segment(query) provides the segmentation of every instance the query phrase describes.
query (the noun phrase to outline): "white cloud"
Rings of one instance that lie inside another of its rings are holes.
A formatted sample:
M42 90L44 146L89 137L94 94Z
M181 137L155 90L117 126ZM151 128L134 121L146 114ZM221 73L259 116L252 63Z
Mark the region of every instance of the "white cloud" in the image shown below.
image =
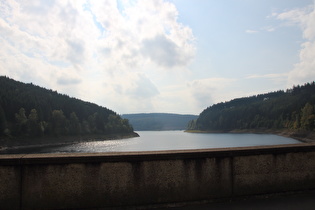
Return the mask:
M263 27L262 30L269 32L272 32L276 30L276 28L271 26L265 26L267 27Z
M117 94L120 94L125 96L126 97L130 97L130 99L139 100L144 100L149 99L159 94L159 92L157 88L147 76L141 73L137 73L139 74L130 74L122 76L119 76L122 78L116 78L115 83L111 83L114 88ZM130 82L124 84L124 80L125 82L126 80L130 80Z
M257 30L249 29L246 30L245 33L252 34L256 34L262 32L272 32L276 30L276 28L271 26L264 26L266 27L261 27L261 28Z
M147 57L157 65L160 66L167 68L171 68L175 66L186 66L190 61L192 57L190 54L186 54L181 52L182 49L164 35L158 35L151 39L147 39L143 40L143 45L142 50L141 50L144 56Z
M83 81L79 78L74 78L73 75L69 76L64 74L58 78L57 79L57 83L61 85L74 85L79 84Z
M21 81L30 82L86 100L124 112L137 109L148 109L153 107L152 101L161 94L158 87L154 83L154 78L148 76L146 72L152 69L159 70L187 69L195 54L194 37L190 28L178 22L178 12L174 4L162 0L152 1L137 0L132 2L107 0L101 1L93 1L83 0L73 1L69 0L49 1L42 0L30 1L19 1L9 0L0 2L0 73Z
M138 1L132 6L128 7L121 13L117 7L115 1L108 1L111 3L107 4L100 2L91 6L91 11L93 11L98 21L105 30L103 36L107 37L102 42L105 52L111 52L112 56L120 60L123 60L127 67L143 65L151 62L156 65L169 68L178 66L187 65L194 55L193 36L191 30L177 22L178 13L174 5L167 2L159 1Z
M187 84L188 88L189 89L192 96L195 100L195 102L199 108L204 108L209 106L215 103L218 103L223 101L232 99L234 94L236 94L231 92L231 88L236 80L235 79L225 78L207 78L205 79L195 80ZM221 94L226 91L228 92L228 94Z
M251 34L254 34L260 32L257 30L253 30L249 29L244 32Z
M287 21L287 23L292 25L295 24L301 27L305 41L301 45L301 49L299 55L299 63L295 64L294 69L289 73L288 80L288 86L290 87L293 85L314 81L315 79L315 30L315 4L314 4L307 7L288 11L278 14L273 15L279 19Z
M275 81L283 81L287 79L288 75L288 73L281 73L277 74L268 74L260 75L256 74L250 75L244 78L249 79L259 79L263 78L268 79Z

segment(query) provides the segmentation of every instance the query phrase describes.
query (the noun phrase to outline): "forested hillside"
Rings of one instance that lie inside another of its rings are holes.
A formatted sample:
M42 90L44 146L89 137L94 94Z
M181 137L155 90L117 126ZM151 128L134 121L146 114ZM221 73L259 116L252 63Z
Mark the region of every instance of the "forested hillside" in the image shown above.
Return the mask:
M315 83L313 82L300 86L296 86L285 91L279 91L247 97L235 99L228 102L215 104L209 107L202 112L197 120L190 122L189 129L208 131L229 131L237 129L287 129L295 131L314 131L315 127Z
M0 137L44 137L75 136L79 135L102 134L106 135L113 134L124 134L133 133L133 129L127 120L122 118L114 112L106 108L65 95L60 94L55 91L45 89L35 85L22 83L6 77L0 76Z
M187 129L188 123L192 120L197 119L198 115L182 115L178 114L160 113L146 113L142 114L126 114L121 116L129 120L135 130L139 131L154 130L183 130Z

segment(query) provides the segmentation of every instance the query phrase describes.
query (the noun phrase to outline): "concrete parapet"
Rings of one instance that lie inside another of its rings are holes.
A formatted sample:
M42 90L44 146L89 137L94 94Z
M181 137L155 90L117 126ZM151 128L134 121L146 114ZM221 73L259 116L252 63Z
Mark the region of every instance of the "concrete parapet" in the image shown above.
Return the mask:
M86 154L81 153L71 154L0 155L0 206L5 209L56 209L99 208L127 206L138 206L199 201L271 193L315 189L315 145L309 144L299 144L295 145L267 146L240 148L210 149L174 151L133 152Z

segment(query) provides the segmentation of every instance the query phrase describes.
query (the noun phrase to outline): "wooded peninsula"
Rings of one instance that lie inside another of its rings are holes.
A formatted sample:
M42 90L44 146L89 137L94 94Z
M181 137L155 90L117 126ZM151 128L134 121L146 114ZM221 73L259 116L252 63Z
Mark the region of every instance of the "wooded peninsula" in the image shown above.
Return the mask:
M28 143L39 144L48 138L47 142L56 142L65 141L65 139L81 139L98 138L102 139L111 138L119 138L137 136L137 134L133 132L133 128L127 119L123 119L113 111L103 107L58 93L56 91L50 90L31 84L27 84L19 82L4 76L0 76L0 139L7 142L21 144Z
M239 98L226 102L215 104L202 111L197 120L190 121L188 127L188 131L193 132L236 132L271 133L281 134L302 140L307 140L308 139L315 140L315 81L301 86L299 85L285 91L279 91L256 95L248 97Z

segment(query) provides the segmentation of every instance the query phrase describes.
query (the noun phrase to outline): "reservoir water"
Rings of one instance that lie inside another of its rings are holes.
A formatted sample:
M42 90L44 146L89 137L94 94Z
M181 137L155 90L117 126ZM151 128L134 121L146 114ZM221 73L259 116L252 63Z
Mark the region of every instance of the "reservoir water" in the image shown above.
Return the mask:
M36 147L20 148L2 151L0 153L15 154L44 153L53 153L84 152L91 153L110 152L133 151L147 151L170 150L197 149L216 148L239 147L269 145L292 144L302 143L301 142L291 138L268 134L226 134L194 133L187 133L183 131L137 131L140 137L125 139L100 141L88 142L55 146L46 146Z

